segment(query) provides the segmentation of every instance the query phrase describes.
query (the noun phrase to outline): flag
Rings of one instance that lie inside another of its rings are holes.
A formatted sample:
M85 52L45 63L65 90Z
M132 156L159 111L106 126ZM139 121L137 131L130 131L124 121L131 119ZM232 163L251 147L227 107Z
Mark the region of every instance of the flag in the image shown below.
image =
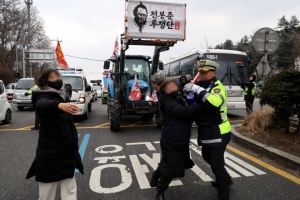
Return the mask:
M117 35L116 39L113 53L111 57L109 58L112 60L116 60L118 55L119 50L119 46L118 37Z
M59 66L64 68L68 68L68 65L64 57L64 55L61 48L60 43L58 40L56 50L56 55L58 63Z
M151 97L151 100L155 102L158 102L157 91L155 90L154 89Z
M140 100L142 96L139 86L139 84L137 79L137 75L135 73L135 77L133 86L130 93L129 99L132 100L138 101Z

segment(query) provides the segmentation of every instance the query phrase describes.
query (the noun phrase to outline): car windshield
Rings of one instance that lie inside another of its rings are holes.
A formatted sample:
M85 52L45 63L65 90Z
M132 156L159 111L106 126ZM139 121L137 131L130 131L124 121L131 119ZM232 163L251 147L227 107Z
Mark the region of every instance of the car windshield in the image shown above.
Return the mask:
M24 90L28 90L32 88L35 84L34 80L32 79L22 79L24 80L19 80L15 88L15 89Z
M13 83L9 84L6 86L6 89L13 89L13 85L17 85L15 84L11 84Z
M138 75L138 79L149 83L149 74L150 76L149 69L149 63L147 60L141 59L126 59L125 62L125 67L124 71L132 75L134 75L136 72Z
M101 90L101 87L99 86L93 86L94 90Z
M72 86L72 90L76 90L75 91L81 90L79 91L83 90L83 81L82 77L74 76L62 76L63 81L64 83L68 83Z

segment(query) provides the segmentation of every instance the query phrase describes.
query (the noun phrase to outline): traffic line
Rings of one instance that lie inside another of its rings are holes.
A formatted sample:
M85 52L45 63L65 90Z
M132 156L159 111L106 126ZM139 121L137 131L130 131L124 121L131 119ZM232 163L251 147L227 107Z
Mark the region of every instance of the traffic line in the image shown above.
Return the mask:
M256 158L241 151L233 147L228 145L227 148L228 149L237 154L265 168L283 177L300 185L300 178L297 178L297 177L290 174L269 164Z
M107 126L111 123L109 122L95 126L94 127L94 128L98 128L102 127Z
M79 153L81 157L82 161L84 158L84 157L88 143L90 138L90 134L85 134L83 139L79 148ZM75 172L79 172L78 168L77 170L76 168ZM78 134L78 137L80 137L80 134Z
M142 123L143 123L143 121L139 121L139 122L134 123L127 126L133 126L138 125Z
M30 126L19 128L19 130L29 130L33 127L35 126L33 125L31 126Z
M5 125L1 125L0 128L10 126L9 124Z

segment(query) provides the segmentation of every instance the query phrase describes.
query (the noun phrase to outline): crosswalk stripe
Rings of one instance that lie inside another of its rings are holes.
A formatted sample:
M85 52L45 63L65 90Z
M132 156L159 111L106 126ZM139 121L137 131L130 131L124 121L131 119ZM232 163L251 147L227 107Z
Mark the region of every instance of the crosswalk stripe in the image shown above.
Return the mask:
M230 176L230 177L234 178L238 178L241 177L241 176L229 168L225 166L225 168Z
M236 163L237 163L245 168L246 168L255 173L259 175L263 175L266 174L266 173L259 169L249 164L227 152L225 152L225 157L226 157L235 162Z
M266 174L266 173L251 165L247 163L227 152L226 151L224 155L225 157L226 168L231 177L235 178L237 177L241 177L240 175L233 171L233 169L235 170L239 173L247 177L252 176L254 176L254 174L248 171L251 171L259 175L261 175ZM197 139L194 139L190 141L195 145L190 144L190 149L191 149L201 156L202 156L202 152L200 151L201 147L198 147L197 143Z
M251 173L245 169L236 164L229 160L230 159L225 158L225 161L226 165L227 165L232 168L234 169L245 176L250 177L248 176L253 176L255 175Z

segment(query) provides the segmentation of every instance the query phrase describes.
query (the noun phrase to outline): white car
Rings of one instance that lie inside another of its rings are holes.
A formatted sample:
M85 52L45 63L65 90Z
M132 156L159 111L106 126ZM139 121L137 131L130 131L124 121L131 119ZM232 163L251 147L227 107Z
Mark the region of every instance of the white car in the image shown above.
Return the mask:
M12 112L10 104L8 103L7 96L3 81L1 79L0 82L0 121L1 121L5 124L9 124L11 122L12 118Z
M79 112L75 114L75 115L84 117L83 118L83 119L87 119L89 118L89 114L92 110L92 103L93 95L91 91L91 87L87 82L86 78L81 71L70 68L68 69L60 69L60 72L62 76L63 82L71 84L72 88L72 95L71 100L70 98L71 103L76 104L79 108Z
M10 83L6 86L5 90L6 88L6 91L8 98L9 101L12 101L13 97L14 90L17 83Z
M102 98L102 87L100 86L93 86L94 90L96 90L96 93L98 98Z
M20 110L23 110L25 106L26 107L33 107L33 104L31 99L31 95L25 96L24 94L30 90L35 84L34 78L23 78L18 81L14 91L13 98L13 105L18 106L16 107Z

